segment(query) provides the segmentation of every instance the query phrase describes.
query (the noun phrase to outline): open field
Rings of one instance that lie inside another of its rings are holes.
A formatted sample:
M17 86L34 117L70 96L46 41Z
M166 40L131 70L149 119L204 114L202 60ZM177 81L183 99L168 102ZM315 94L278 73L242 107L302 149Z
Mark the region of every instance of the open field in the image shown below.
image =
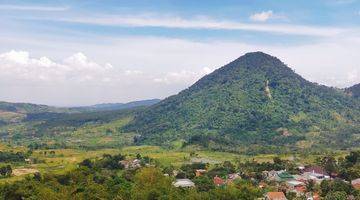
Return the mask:
M182 164L194 162L204 162L212 164L217 164L226 161L230 161L234 163L241 161L242 162L254 160L260 162L272 162L274 157L278 156L284 159L292 160L301 164L314 163L317 156L313 155L313 156L302 157L301 155L279 155L271 154L251 156L225 152L217 152L206 150L199 150L183 149L171 150L162 148L158 146L127 146L129 147L91 150L71 149L34 150L30 157L32 160L36 160L36 163L12 164L14 176L7 178L0 179L0 183L10 182L22 179L27 175L35 172L61 174L67 172L76 168L78 163L87 158L95 159L100 157L104 154L116 154L120 153L127 156L129 158L134 158L138 154L155 159L158 164L162 166L167 166L172 165L179 168ZM23 147L12 148L4 144L0 144L0 150L7 151L11 150L16 152L21 151L25 152L27 149ZM336 155L341 156L347 152L337 152Z

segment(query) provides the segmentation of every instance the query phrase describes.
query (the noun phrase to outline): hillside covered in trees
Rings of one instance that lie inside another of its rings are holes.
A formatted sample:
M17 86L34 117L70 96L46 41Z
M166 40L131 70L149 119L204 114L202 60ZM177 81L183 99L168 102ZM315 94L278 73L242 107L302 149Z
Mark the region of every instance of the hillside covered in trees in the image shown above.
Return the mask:
M358 84L357 84L346 89L345 91L351 96L356 98L360 98L360 83Z
M359 145L360 104L359 100L348 95L341 90L324 86L307 81L275 57L261 52L255 52L246 54L201 79L190 87L137 114L134 121L124 128L128 131L134 131L142 136L136 138L136 142L150 144L168 144L174 141L182 141L186 144L198 144L215 149L237 150L250 144L255 148L264 146L278 148L282 146L292 149L298 147L302 148L313 146L334 146L344 148Z

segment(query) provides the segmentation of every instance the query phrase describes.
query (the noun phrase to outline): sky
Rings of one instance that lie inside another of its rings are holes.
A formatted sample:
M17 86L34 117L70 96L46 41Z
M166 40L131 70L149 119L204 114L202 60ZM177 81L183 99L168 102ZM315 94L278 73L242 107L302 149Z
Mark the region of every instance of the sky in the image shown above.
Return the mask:
M276 56L296 72L308 80L329 86L344 88L360 82L360 0L305 0L301 1L273 0L141 0L124 1L120 0L58 0L40 1L0 0L0 101L26 102L59 106L75 106L105 103L126 102L143 99L162 98L175 94L193 84L196 80L248 52L261 51Z

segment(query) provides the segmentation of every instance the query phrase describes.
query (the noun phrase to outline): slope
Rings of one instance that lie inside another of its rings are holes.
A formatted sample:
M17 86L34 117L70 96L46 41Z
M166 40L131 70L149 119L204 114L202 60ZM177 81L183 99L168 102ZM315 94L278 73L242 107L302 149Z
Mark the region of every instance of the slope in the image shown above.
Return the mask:
M154 144L168 144L176 140L183 140L189 144L199 144L203 146L221 149L248 148L250 144L262 146L286 146L290 147L299 146L303 143L331 146L336 145L339 138L333 139L329 144L328 136L340 130L346 130L341 132L346 134L348 141L343 141L341 145L356 145L358 140L356 128L360 121L360 102L350 97L340 90L309 82L297 74L278 59L262 52L255 52L246 54L201 79L189 88L182 91L178 94L170 97L136 115L134 121L124 128L128 131L135 131L142 136L138 138L136 142ZM309 137L310 133L315 133L313 137ZM319 140L314 142L308 140Z

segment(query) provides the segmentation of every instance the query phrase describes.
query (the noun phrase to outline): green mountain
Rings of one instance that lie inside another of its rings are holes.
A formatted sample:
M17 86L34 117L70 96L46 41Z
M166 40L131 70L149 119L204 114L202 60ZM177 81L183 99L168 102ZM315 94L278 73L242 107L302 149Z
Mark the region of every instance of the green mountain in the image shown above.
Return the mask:
M292 149L299 148L331 146L344 147L359 146L360 102L346 94L341 90L320 85L307 81L287 66L277 58L261 52L255 52L246 54L202 78L189 88L156 104L137 114L135 118L125 129L129 131L134 131L141 135L135 142L149 144L170 144L174 141L185 141L185 144L198 144L215 149L239 150L255 148L267 149L284 147Z
M358 98L360 98L360 83L358 84L357 84L348 88L345 89L346 93L353 97Z
M69 110L66 108L61 108L44 105L35 104L27 103L16 103L4 102L0 102L0 111L7 112L26 113L32 113L51 112L66 112Z
M53 121L55 120L60 121L66 118L70 121L74 119L71 118L85 118L90 121L96 119L92 116L97 116L97 112L99 112L99 116L114 116L111 114L103 114L106 113L113 113L111 112L118 113L115 111L121 110L144 107L150 106L155 104L159 102L159 99L150 99L148 100L144 100L136 101L125 103L119 103L97 104L92 106L74 107L56 107L44 105L35 104L27 103L20 103L0 102L0 126L3 125L38 120ZM102 112L104 111L110 111L108 112Z
M16 103L4 102L0 102L0 126L3 125L11 123L18 123L24 120L29 113L43 113L47 112L56 113L66 113L71 112L70 109L66 108L60 108L43 105L34 104L28 103Z

